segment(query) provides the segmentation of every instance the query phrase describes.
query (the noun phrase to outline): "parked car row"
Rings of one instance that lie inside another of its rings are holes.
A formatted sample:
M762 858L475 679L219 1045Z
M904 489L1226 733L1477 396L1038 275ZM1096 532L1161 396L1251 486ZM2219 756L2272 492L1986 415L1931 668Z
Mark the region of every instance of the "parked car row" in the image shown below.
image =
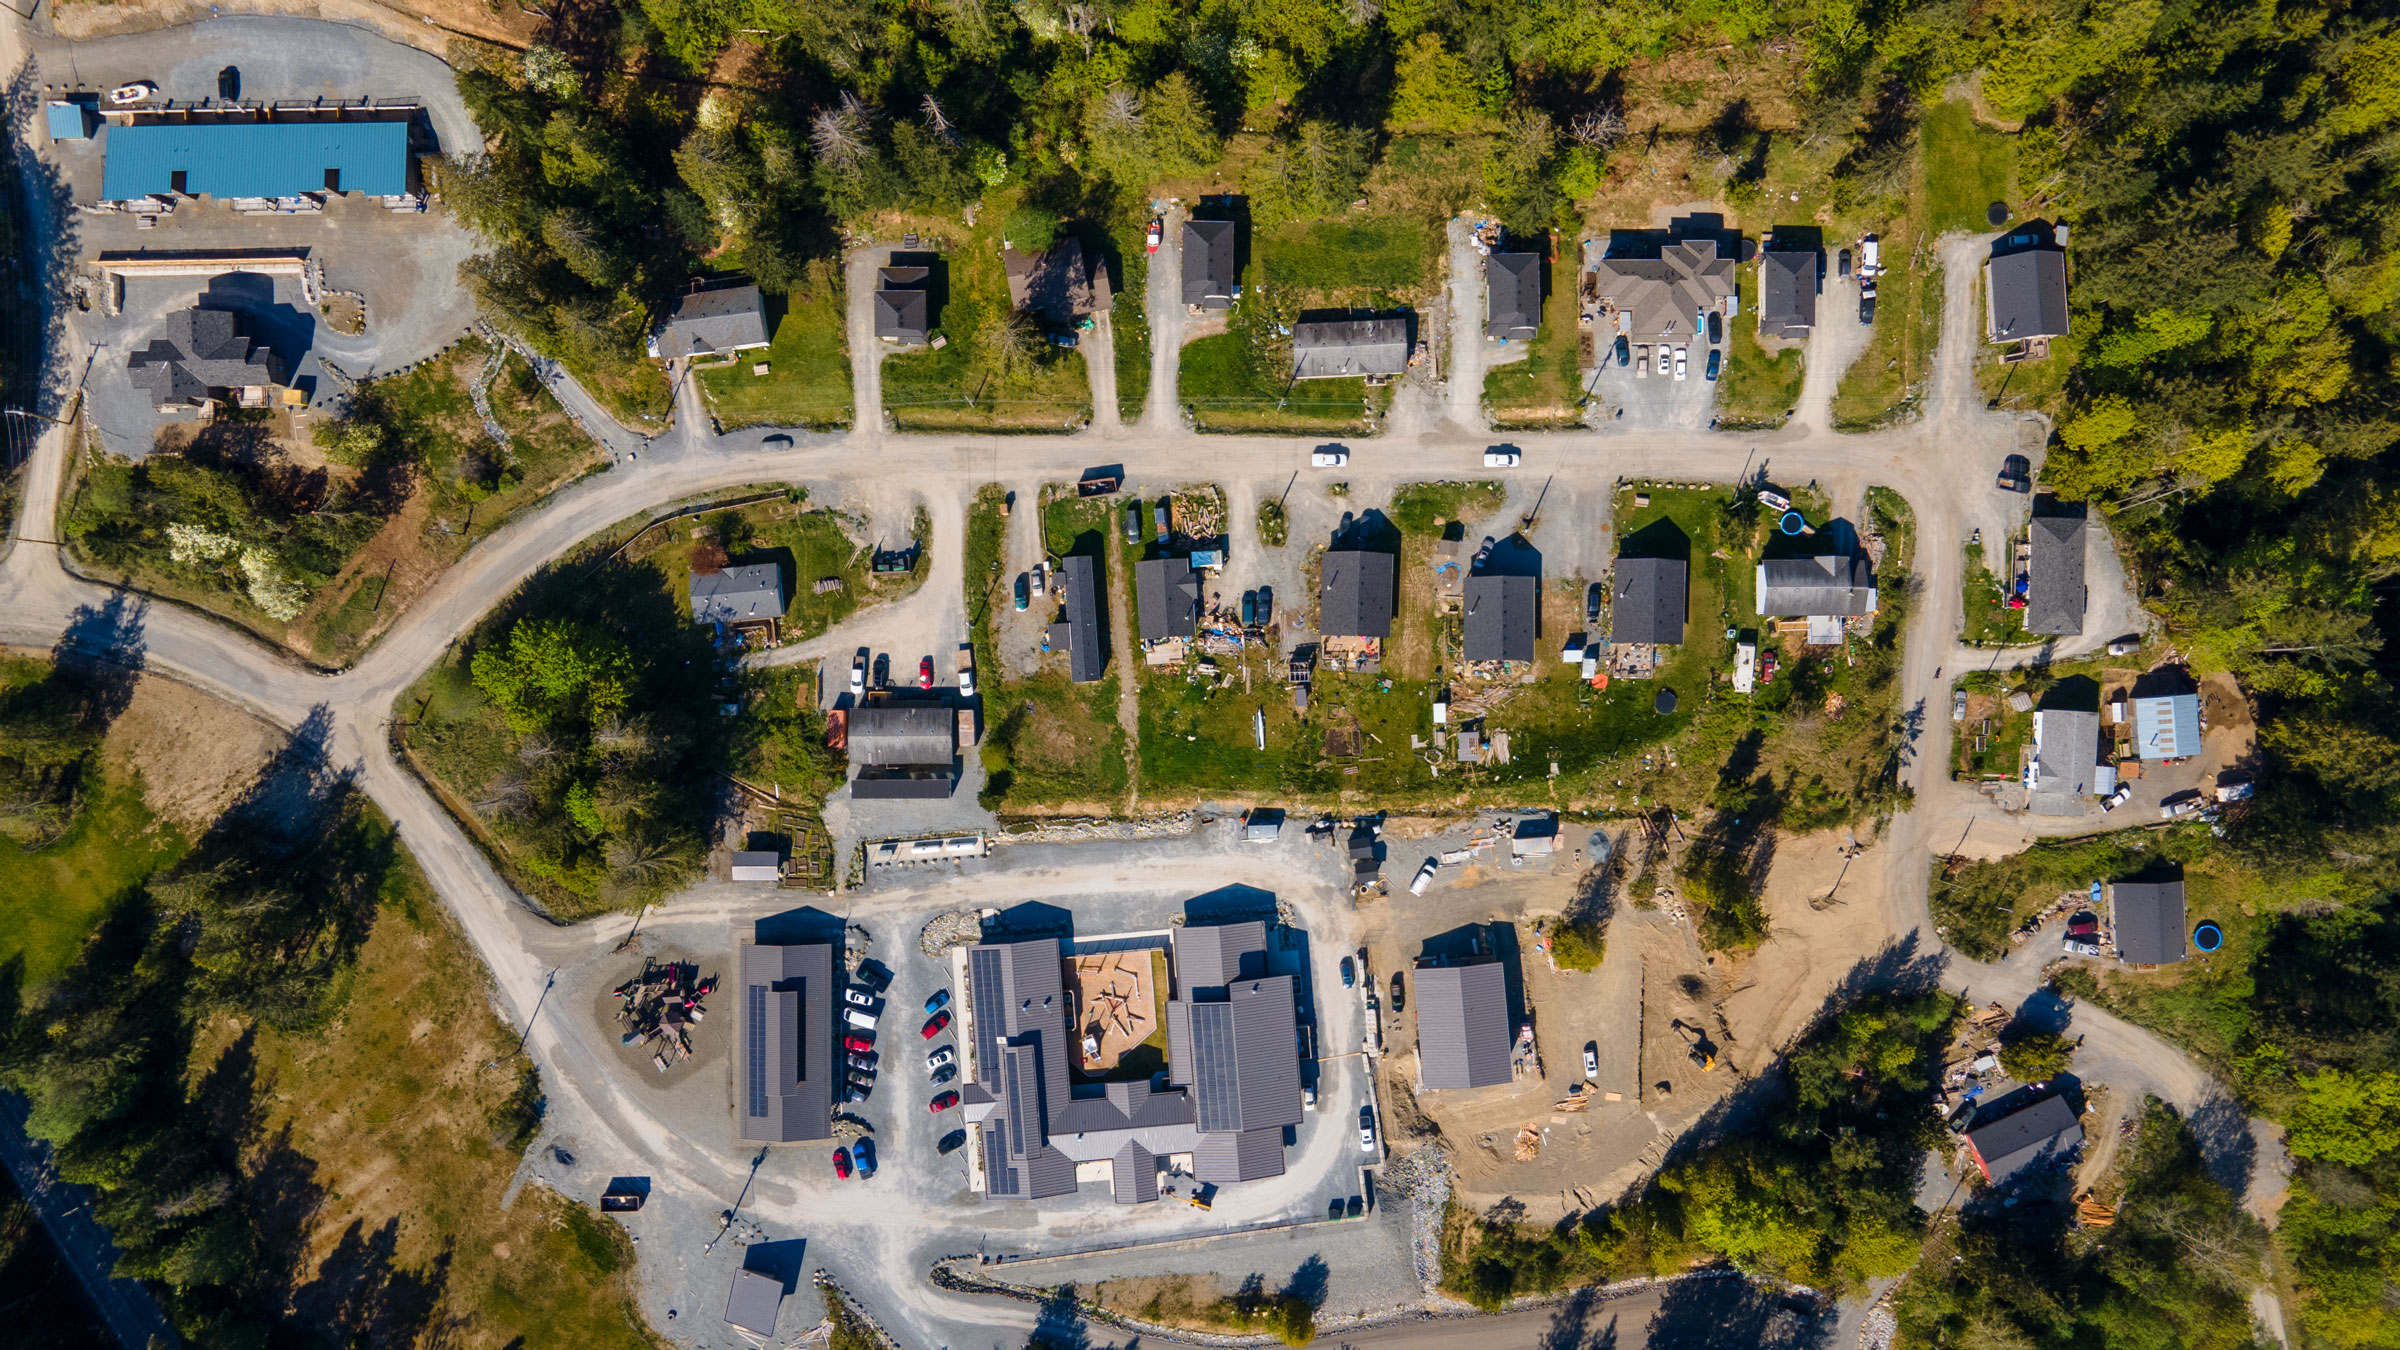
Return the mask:
M863 698L871 683L878 688L889 687L889 659L887 654L872 654L868 648L860 647L854 656L849 682L849 691L854 700ZM959 692L962 697L974 697L975 691L972 643L960 643L956 672ZM919 689L929 691L935 687L935 670L932 655L921 657L915 681Z

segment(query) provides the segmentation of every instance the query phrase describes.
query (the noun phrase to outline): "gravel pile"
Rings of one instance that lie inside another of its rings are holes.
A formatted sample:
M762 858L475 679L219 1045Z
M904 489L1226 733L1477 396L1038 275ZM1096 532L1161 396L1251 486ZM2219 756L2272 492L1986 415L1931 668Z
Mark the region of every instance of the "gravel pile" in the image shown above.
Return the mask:
M982 916L978 910L966 909L949 911L937 916L925 924L920 933L919 948L929 958L946 959L948 952L957 947L973 945L982 940Z
M1411 1202L1412 1246L1416 1276L1422 1290L1432 1290L1440 1272L1440 1245L1444 1213L1450 1197L1452 1175L1446 1153L1439 1146L1426 1146L1396 1157L1382 1171L1382 1187L1388 1192L1403 1196Z
M1196 825L1195 812L1182 811L1125 820L1085 818L1049 822L1000 834L993 841L998 844L1076 842L1099 840L1137 840L1179 837L1190 834Z
M1896 1320L1890 1305L1889 1292L1867 1312L1862 1322L1859 1340L1860 1350L1887 1350L1893 1342L1896 1331Z

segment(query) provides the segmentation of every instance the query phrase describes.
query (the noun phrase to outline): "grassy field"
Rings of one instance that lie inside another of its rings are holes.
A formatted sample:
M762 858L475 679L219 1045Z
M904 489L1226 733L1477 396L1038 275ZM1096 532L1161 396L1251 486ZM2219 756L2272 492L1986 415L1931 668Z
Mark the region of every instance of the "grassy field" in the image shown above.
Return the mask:
M1484 401L1494 430L1534 429L1573 426L1581 422L1583 401L1579 329L1573 288L1575 272L1564 266L1548 269L1550 289L1543 313L1543 322L1524 359L1486 371Z
M1835 428L1844 431L1870 430L1913 415L1924 394L1940 332L1945 282L1934 247L1923 227L1925 193L1921 184L1911 199L1911 213L1882 232L1880 255L1885 271L1879 276L1876 319L1868 346L1841 378L1831 407Z
M1151 341L1145 306L1150 260L1146 242L1146 217L1120 223L1111 233L1121 260L1121 285L1114 297L1111 312L1119 420L1129 424L1138 422L1145 408L1151 377Z
M1754 263L1740 267L1741 313L1730 322L1724 367L1716 396L1718 427L1730 430L1770 430L1781 427L1797 404L1805 376L1803 354L1797 346L1788 347L1770 358L1756 338L1761 307L1759 267Z
M785 641L799 641L825 633L865 606L899 598L916 590L926 569L877 577L871 569L875 540L854 544L852 532L864 528L856 519L828 509L807 509L803 490L791 488L785 498L679 520L648 535L627 554L656 566L664 573L669 591L679 597L688 595L693 551L709 545L725 550L728 566L772 563L779 567L786 601ZM930 542L919 537L886 535L879 540L887 549ZM838 578L841 588L821 595L814 592L814 582ZM753 487L727 494L735 498L754 495L763 489Z
M1262 283L1279 293L1296 292L1302 308L1331 307L1388 308L1419 305L1437 288L1444 235L1425 220L1401 215L1296 223L1258 232L1256 246Z
M1089 421L1092 399L1082 355L1041 342L1019 370L998 371L985 339L986 330L1009 312L1010 302L1000 255L1002 231L1017 200L1011 192L989 196L959 245L946 253L951 290L938 322L949 343L942 349L888 355L881 366L883 401L900 430L1031 432L1066 431Z
M967 521L965 597L979 670L986 673L986 716L981 753L988 780L979 800L995 812L1032 811L1064 806L1110 811L1121 808L1130 783L1126 733L1117 720L1118 680L1130 635L1114 632L1114 669L1097 683L1078 685L1069 678L1064 654L1049 655L1036 675L1018 681L998 677L1007 665L999 658L992 629L993 613L1006 613L1012 602L1007 579L998 569L1006 534L1001 488L989 484L979 491ZM1108 560L1109 584L1124 584L1108 542L1110 498L1077 499L1071 487L1052 486L1041 505L1018 501L1015 510L1041 509L1046 551L1057 558L1080 552Z
M2041 841L2021 853L2003 859L1971 863L1953 877L1943 878L1940 859L1934 863L1930 902L1938 931L1967 955L1978 960L1994 960L2010 950L2008 935L2064 892L2082 892L2095 880L2131 879L2156 867L2184 865L2206 852L2210 836L2205 824L2183 824L2066 841ZM2202 916L2198 906L2188 908L2195 921Z
M1968 100L1954 99L1928 109L1919 125L1926 186L1926 221L1932 236L1951 231L1978 233L1991 229L1986 213L1991 202L2015 204L2015 137L1977 125Z
M2076 365L2078 350L2073 337L2050 338L2047 357L2005 364L2000 358L2005 348L1995 344L1978 353L1975 369L1978 388L1987 400L2009 410L2036 411L2055 418L2064 413L2068 380Z
M1182 350L1178 392L1202 432L1226 432L1361 435L1372 431L1372 411L1388 400L1388 394L1368 389L1363 379L1322 379L1291 382L1269 381L1260 375L1243 333L1226 333L1189 341Z
M458 995L480 981L480 964L413 866L403 861L359 957L346 1006L327 1027L292 1034L220 1020L200 1029L193 1059L250 1075L260 1139L277 1141L286 1167L299 1169L315 1198L298 1285L313 1275L333 1290L382 1279L396 1290L429 1280L445 1293L443 1311L462 1322L450 1335L455 1343L645 1348L656 1344L633 1305L633 1246L618 1225L533 1184L502 1206L533 1124L526 1089L535 1071L483 998Z
M1966 547L1966 566L1963 570L1964 607L1961 639L1976 645L2007 645L2027 639L2017 615L2021 612L2006 608L2003 580L1986 566L1984 547L1978 543Z
M729 364L707 367L697 372L719 421L727 430L762 424L824 430L848 427L853 417L850 355L847 346L846 301L842 273L834 261L819 259L809 265L805 290L792 292L766 352L743 352ZM771 373L762 377L751 374L753 364L767 361Z

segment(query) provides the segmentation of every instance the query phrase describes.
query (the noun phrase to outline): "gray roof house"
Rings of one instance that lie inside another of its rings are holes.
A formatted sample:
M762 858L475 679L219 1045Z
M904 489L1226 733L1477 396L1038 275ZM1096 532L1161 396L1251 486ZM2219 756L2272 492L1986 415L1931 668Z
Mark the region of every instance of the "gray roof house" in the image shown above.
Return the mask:
M762 563L727 568L711 573L696 573L690 578L689 599L693 622L730 625L780 619L785 611L778 564Z
M1145 644L1173 638L1190 638L1195 632L1201 592L1200 580L1187 557L1141 559L1135 566L1136 592L1140 637Z
M1532 661L1535 656L1538 586L1534 576L1482 574L1468 576L1464 589L1464 659L1471 661Z
M954 786L952 764L957 751L955 710L934 702L886 702L853 708L849 714L847 740L849 760L859 769L850 787L854 799L941 799L949 796Z
M1409 354L1408 321L1401 316L1300 321L1293 326L1294 379L1380 377L1396 375L1406 370Z
M1760 336L1803 340L1816 322L1817 299L1822 262L1819 250L1770 251L1760 254L1760 310L1758 318Z
M784 1291L781 1280L773 1275L744 1267L733 1273L724 1319L729 1324L760 1339L773 1339Z
M1764 617L1862 616L1876 612L1877 595L1869 562L1862 556L1820 555L1760 561L1755 572L1759 614Z
M1543 298L1542 289L1542 256L1531 253L1496 253L1487 258L1487 338L1530 341L1540 328Z
M1321 559L1318 631L1324 636L1386 639L1390 636L1396 605L1397 558L1394 554L1353 548L1329 550Z
M837 1068L833 1053L836 1030L832 948L824 944L765 945L744 939L736 952L741 992L736 1003L735 1095L741 1140L777 1144L829 1138Z
M1512 1079L1504 965L1489 957L1469 963L1418 967L1414 973L1420 1083L1427 1090L1475 1088L1507 1083Z
M1690 340L1705 324L1705 312L1722 309L1725 300L1735 292L1735 259L1721 256L1715 239L1689 239L1667 244L1656 257L1603 257L1594 265L1600 299L1625 315L1626 334L1637 342Z
M874 331L879 339L899 344L918 344L927 342L930 328L931 268L921 265L886 266L878 270L878 287L874 295Z
M2182 880L2154 883L2118 882L2111 887L2112 923L2118 956L2129 965L2158 965L2179 962L2187 956L2186 902Z
M1620 557L1615 563L1611 639L1615 643L1682 644L1687 618L1687 564L1680 559Z
M1123 1205L1156 1199L1159 1159L1190 1153L1197 1180L1220 1184L1283 1174L1282 1132L1302 1119L1292 977L1264 975L1264 925L1254 923L1216 928L1187 925L1172 938L1180 996L1168 1002L1169 1065L1165 1079L1070 1086L1068 1063L1074 1034L1057 939L979 945L967 953L975 1080L961 1090L968 1122L978 1126L988 1196L1035 1199L1073 1192L1080 1163L1110 1162L1112 1197ZM1194 976L1220 983L1193 986Z
M709 290L695 289L678 298L655 338L656 354L665 359L720 356L769 345L763 297L757 286L748 284Z
M2075 1110L2059 1093L2032 1102L1967 1131L1966 1137L1976 1161L1990 1183L2000 1184L2035 1163L2063 1159L2084 1141Z
M1067 584L1065 602L1067 636L1071 678L1078 683L1098 681L1104 675L1107 662L1106 640L1101 613L1103 603L1101 574L1097 560L1089 555L1069 555L1064 564Z
M1187 306L1209 309L1229 309L1239 286L1236 268L1236 222L1228 220L1187 220L1182 227L1182 300Z
M1987 340L1997 343L2067 335L2069 328L2065 255L2049 225L2036 221L1996 241L1984 268L1987 306Z
M2099 718L2097 712L2055 708L2035 710L2033 729L2034 750L2026 768L2027 809L2034 814L2064 816L2081 815L2094 792L2100 742Z
M2082 633L2087 596L2085 578L2087 521L2083 516L2035 515L2031 521L2027 604L2022 616L2027 633L2059 635Z
M161 334L128 357L127 370L131 384L149 394L161 412L199 405L224 393L279 384L281 374L272 352L239 333L236 315L230 311L187 309L168 314Z

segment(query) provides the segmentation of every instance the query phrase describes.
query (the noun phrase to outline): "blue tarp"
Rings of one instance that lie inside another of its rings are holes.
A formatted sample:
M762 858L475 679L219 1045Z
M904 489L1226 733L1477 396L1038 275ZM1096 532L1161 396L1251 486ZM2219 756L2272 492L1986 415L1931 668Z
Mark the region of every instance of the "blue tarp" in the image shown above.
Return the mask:
M173 173L185 174L182 192L224 199L285 197L328 190L384 196L406 193L408 124L394 121L330 123L210 123L113 126L104 132L105 162L101 200L124 201L173 191Z

